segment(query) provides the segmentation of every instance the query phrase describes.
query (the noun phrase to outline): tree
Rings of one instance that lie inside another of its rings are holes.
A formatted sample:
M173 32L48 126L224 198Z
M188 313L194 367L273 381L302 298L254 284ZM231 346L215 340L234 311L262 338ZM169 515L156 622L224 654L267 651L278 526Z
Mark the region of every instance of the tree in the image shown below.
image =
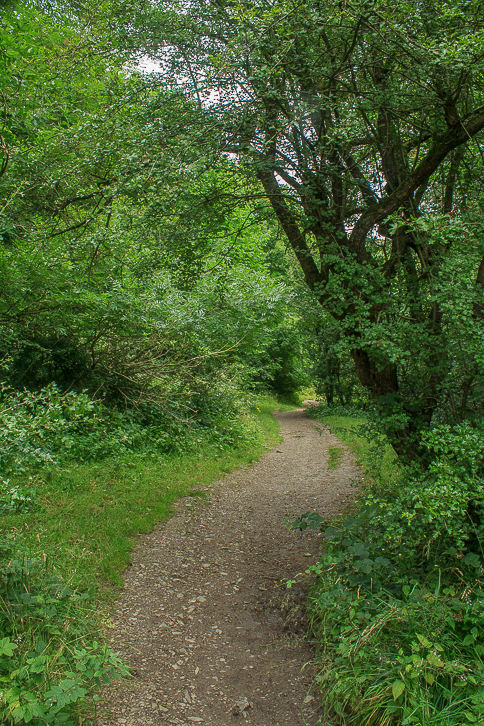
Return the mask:
M480 184L474 172L480 153L477 137L484 126L483 97L479 90L483 72L482 27L478 1L416 0L395 4L387 0L302 2L289 0L167 2L141 10L137 43L145 52L162 60L164 76L200 105L199 133L217 140L220 152L236 156L240 168L256 177L298 261L308 287L339 324L349 346L359 380L373 395L386 419L386 427L396 451L407 459L419 453L419 430L428 426L445 397L444 389L454 368L449 351L449 323L441 303L449 291L442 282L450 256L464 254L470 262L460 273L473 276L473 293L466 298L466 312L480 325L476 294L483 285L484 262L479 262L474 197L469 185Z
M73 4L38 7L26 2L4 15L0 24L0 45L3 49L3 97L0 232L0 376L12 386L37 390L54 381L62 391L87 389L114 404L135 408L140 401L189 400L201 397L200 388L211 390L204 379L231 367L249 380L275 385L283 370L290 385L299 368L293 364L294 351L283 355L297 334L299 319L294 298L284 280L287 262L282 249L268 251L274 228L267 224L267 203L259 210L242 204L234 211L218 192L242 175L227 158L211 158L209 145L192 146L192 128L198 124L198 111L191 101L141 74L134 63L128 64L127 51L116 55L106 33L109 15L85 17L86 7L74 12ZM281 358L276 366L267 349L277 351ZM278 255L283 260L282 272L273 264Z

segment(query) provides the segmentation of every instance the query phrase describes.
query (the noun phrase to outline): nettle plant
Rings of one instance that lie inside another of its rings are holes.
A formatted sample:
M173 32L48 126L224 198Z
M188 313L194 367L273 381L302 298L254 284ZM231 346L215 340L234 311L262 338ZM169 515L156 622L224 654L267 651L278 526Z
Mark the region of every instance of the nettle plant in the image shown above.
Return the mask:
M369 493L366 499L367 505L372 505L375 525L380 525L388 542L401 546L402 542L410 544L414 553L419 552L422 558L433 561L439 557L449 558L460 557L466 563L479 562L475 555L482 555L481 544L483 531L483 477L482 464L484 453L484 441L481 429L466 423L453 426L447 425L438 425L423 437L423 444L429 451L430 462L425 470L409 468L403 486L397 488L388 496Z
M97 641L93 636L94 628L87 612L85 598L51 575L45 562L29 560L14 550L12 541L2 541L0 545L0 596L1 602L0 625L3 636L0 640L0 681L2 685L0 704L0 718L4 724L74 724L71 707L85 697L94 686L127 674L127 670L115 653Z

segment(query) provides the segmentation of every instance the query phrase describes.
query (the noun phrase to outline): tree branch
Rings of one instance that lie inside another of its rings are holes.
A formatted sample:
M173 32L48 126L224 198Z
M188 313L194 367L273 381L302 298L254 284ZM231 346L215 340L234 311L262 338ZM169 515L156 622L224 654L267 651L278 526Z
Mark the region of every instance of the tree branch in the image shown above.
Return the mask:
M257 175L264 188L266 194L278 220L282 227L302 269L307 284L312 290L321 280L321 274L315 262L307 245L304 234L300 230L294 215L287 205L283 195L271 169L267 168L266 161L262 159L262 164L258 170Z
M374 225L380 222L395 211L412 196L416 189L426 182L443 161L449 152L473 138L478 132L484 128L484 108L479 108L460 122L452 127L440 137L412 173L396 187L390 195L382 199L378 204L371 207L362 215L355 225L350 237L351 245L356 251L363 246L368 233Z

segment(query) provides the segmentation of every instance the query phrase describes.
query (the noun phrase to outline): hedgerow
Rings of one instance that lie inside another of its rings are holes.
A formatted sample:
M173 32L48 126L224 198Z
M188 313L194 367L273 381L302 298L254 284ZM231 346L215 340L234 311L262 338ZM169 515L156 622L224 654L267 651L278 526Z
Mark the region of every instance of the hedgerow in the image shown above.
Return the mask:
M310 626L317 643L319 670L317 678L326 715L337 714L341 723L362 726L382 725L455 726L480 722L483 714L484 648L482 533L483 513L482 484L483 432L466 424L436 427L424 440L433 459L426 470L396 464L382 468L381 453L372 456L370 444L361 439L360 425L359 455L369 474L355 512L330 523L314 513L305 514L292 526L320 528L325 537L321 559L310 570L313 580L309 597ZM355 419L321 415L349 442L354 435Z

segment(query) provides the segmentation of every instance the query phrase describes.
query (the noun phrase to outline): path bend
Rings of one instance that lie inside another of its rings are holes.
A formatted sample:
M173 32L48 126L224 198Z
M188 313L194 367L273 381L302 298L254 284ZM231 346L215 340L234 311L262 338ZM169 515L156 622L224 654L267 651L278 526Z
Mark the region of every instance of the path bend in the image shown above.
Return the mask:
M318 535L287 530L283 522L311 510L329 516L343 510L354 494L359 472L347 450L338 469L328 470L328 448L343 445L322 425L307 417L302 409L277 414L284 440L256 463L235 471L209 489L207 504L193 505L193 499L181 501L173 518L140 540L125 578L125 587L115 613L111 632L112 644L130 666L134 679L107 687L98 708L98 726L229 726L238 722L253 726L315 726L318 722L318 698L310 693L312 670L303 666L311 660L313 652L301 636L289 630L280 605L289 592L278 584L306 568L315 558L320 542Z

